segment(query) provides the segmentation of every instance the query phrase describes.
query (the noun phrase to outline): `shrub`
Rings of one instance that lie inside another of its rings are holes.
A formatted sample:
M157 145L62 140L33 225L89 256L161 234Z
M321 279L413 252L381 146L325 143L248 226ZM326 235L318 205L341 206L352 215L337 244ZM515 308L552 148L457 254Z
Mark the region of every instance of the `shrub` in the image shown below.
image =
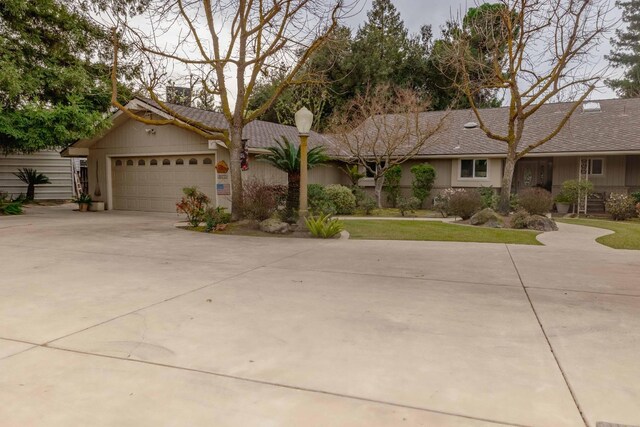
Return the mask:
M257 179L249 179L243 185L244 209L244 213L246 217L254 220L261 221L271 217L276 211L282 199L286 200L286 186L284 194L280 194L279 186L271 186L266 184L262 181Z
M635 209L634 200L631 196L624 194L620 194L612 193L609 197L605 204L607 212L611 215L612 219L617 220L615 221L629 219L635 215Z
M357 163L353 165L347 165L342 169L347 175L352 183L352 187L358 186L359 180L366 177L366 173L360 172L360 167Z
M187 220L191 226L196 227L204 220L204 217L208 207L210 200L208 196L197 189L197 187L187 187L182 189L184 194L180 202L176 203L176 212L186 214Z
M353 214L356 207L356 199L351 190L347 187L337 184L333 184L324 188L324 192L329 201L335 206L336 214L345 215Z
M555 197L554 201L557 203L566 204L571 204L571 198L566 194L562 192L561 192Z
M92 202L92 198L90 195L86 193L81 193L79 196L73 199L73 202L79 204L84 204L91 205L93 201Z
M528 221L530 216L528 212L522 209L520 209L514 213L511 217L511 227L515 229L526 229Z
M569 204L576 204L580 197L590 196L593 192L593 184L589 181L568 180L563 182L561 192L566 201L567 199Z
M0 192L0 215L18 215L23 213L22 206L25 200L22 194L19 196L13 199L6 193Z
M305 219L306 226L314 237L321 238L330 238L341 232L344 228L343 223L327 214L328 215L322 215L318 217L310 216Z
M310 184L308 187L308 200L309 208L312 214L317 215L331 214L332 215L336 213L336 206L327 195L323 186L319 184Z
M463 219L463 220L467 220L482 208L482 199L479 192L477 190L469 189L461 189L461 190L453 192L449 198L449 209L450 213Z
M441 213L442 216L445 217L449 216L451 213L449 204L451 196L456 193L465 190L449 188L444 190L437 195L434 199L434 209Z
M429 196L434 182L436 178L436 169L429 163L414 165L410 170L413 175L412 188L413 196L418 199L419 203L418 208L421 207L424 202Z
M354 195L356 199L356 206L360 206L364 200L367 195L365 191L359 186L355 185L357 186L351 186L351 190Z
M533 215L545 215L550 211L553 205L553 197L551 193L545 189L537 187L523 189L518 195L518 202L519 206L528 212Z
M478 189L482 199L482 208L485 209L490 208L494 210L497 209L499 198L498 194L494 190L492 186L486 187L483 186Z
M640 202L638 203L637 203L635 207L636 209L636 213L639 218L640 216Z
M421 200L416 197L401 197L398 201L398 208L400 212L403 217L405 216L406 212L413 212L421 206Z
M633 198L635 203L640 203L640 191L637 191L630 194L632 198Z
M223 226L231 222L231 214L226 212L225 213L226 207L219 206L215 208L210 208L205 212L204 219L206 225L205 228L207 232L220 229L222 225Z
M369 195L365 194L365 195L359 206L364 211L365 215L370 215L374 209L375 210L378 206L377 203L375 199Z
M0 214L5 215L18 215L22 214L23 210L22 209L22 203L20 202L15 202L11 201L9 202L0 202Z
M399 165L394 165L387 169L384 175L384 183L383 188L387 195L387 200L390 205L395 208L397 205L398 199L400 195L400 185L402 174L402 167Z

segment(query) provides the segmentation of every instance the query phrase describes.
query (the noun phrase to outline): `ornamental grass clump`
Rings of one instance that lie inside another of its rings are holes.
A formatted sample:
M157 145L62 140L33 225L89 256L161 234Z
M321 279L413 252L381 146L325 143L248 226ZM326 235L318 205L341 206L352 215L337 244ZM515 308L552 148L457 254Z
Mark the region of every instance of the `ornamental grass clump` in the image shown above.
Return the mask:
M316 217L310 216L304 219L307 227L313 236L317 238L322 238L326 239L331 238L343 231L344 227L342 222L335 218L331 218L331 214L327 214Z
M636 208L634 205L634 200L631 196L624 194L612 193L607 200L605 204L606 210L612 218L617 221L625 220L634 217Z

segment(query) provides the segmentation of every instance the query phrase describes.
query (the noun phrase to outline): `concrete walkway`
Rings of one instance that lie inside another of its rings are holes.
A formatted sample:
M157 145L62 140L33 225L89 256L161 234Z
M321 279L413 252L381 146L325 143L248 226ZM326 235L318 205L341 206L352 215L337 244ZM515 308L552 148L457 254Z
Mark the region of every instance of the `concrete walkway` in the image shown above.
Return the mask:
M612 250L589 244L597 229L562 224L560 233L541 236L550 246L414 242L286 239L219 236L174 229L175 215L110 212L80 214L66 207L29 208L25 217L0 217L0 426L474 426L489 425L552 426L594 426L600 421L640 426L640 252Z

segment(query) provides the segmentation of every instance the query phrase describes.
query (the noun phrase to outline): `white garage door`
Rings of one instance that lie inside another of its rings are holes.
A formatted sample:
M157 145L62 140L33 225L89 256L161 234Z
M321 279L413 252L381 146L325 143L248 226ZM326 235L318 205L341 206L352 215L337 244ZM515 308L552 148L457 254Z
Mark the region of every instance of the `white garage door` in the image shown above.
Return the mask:
M183 195L182 191L184 187L196 186L214 200L215 191L215 159L213 155L188 155L180 156L112 158L112 169L113 209L158 212L175 212L177 203Z

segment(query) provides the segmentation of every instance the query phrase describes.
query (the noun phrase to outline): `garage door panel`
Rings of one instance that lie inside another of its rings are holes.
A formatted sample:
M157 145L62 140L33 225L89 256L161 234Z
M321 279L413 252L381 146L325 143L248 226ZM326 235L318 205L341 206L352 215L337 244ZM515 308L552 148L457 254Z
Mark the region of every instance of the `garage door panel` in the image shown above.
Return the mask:
M182 188L189 186L196 186L211 198L215 198L215 159L213 155L195 156L136 157L112 160L113 209L167 212L175 212L175 204L182 196ZM193 158L197 159L197 165L189 164L189 160ZM176 166L176 159L182 159L184 164ZM210 164L204 164L204 158L212 159ZM169 160L170 164L163 164L164 159ZM151 165L154 158L158 165ZM140 160L144 160L144 165L139 165Z

